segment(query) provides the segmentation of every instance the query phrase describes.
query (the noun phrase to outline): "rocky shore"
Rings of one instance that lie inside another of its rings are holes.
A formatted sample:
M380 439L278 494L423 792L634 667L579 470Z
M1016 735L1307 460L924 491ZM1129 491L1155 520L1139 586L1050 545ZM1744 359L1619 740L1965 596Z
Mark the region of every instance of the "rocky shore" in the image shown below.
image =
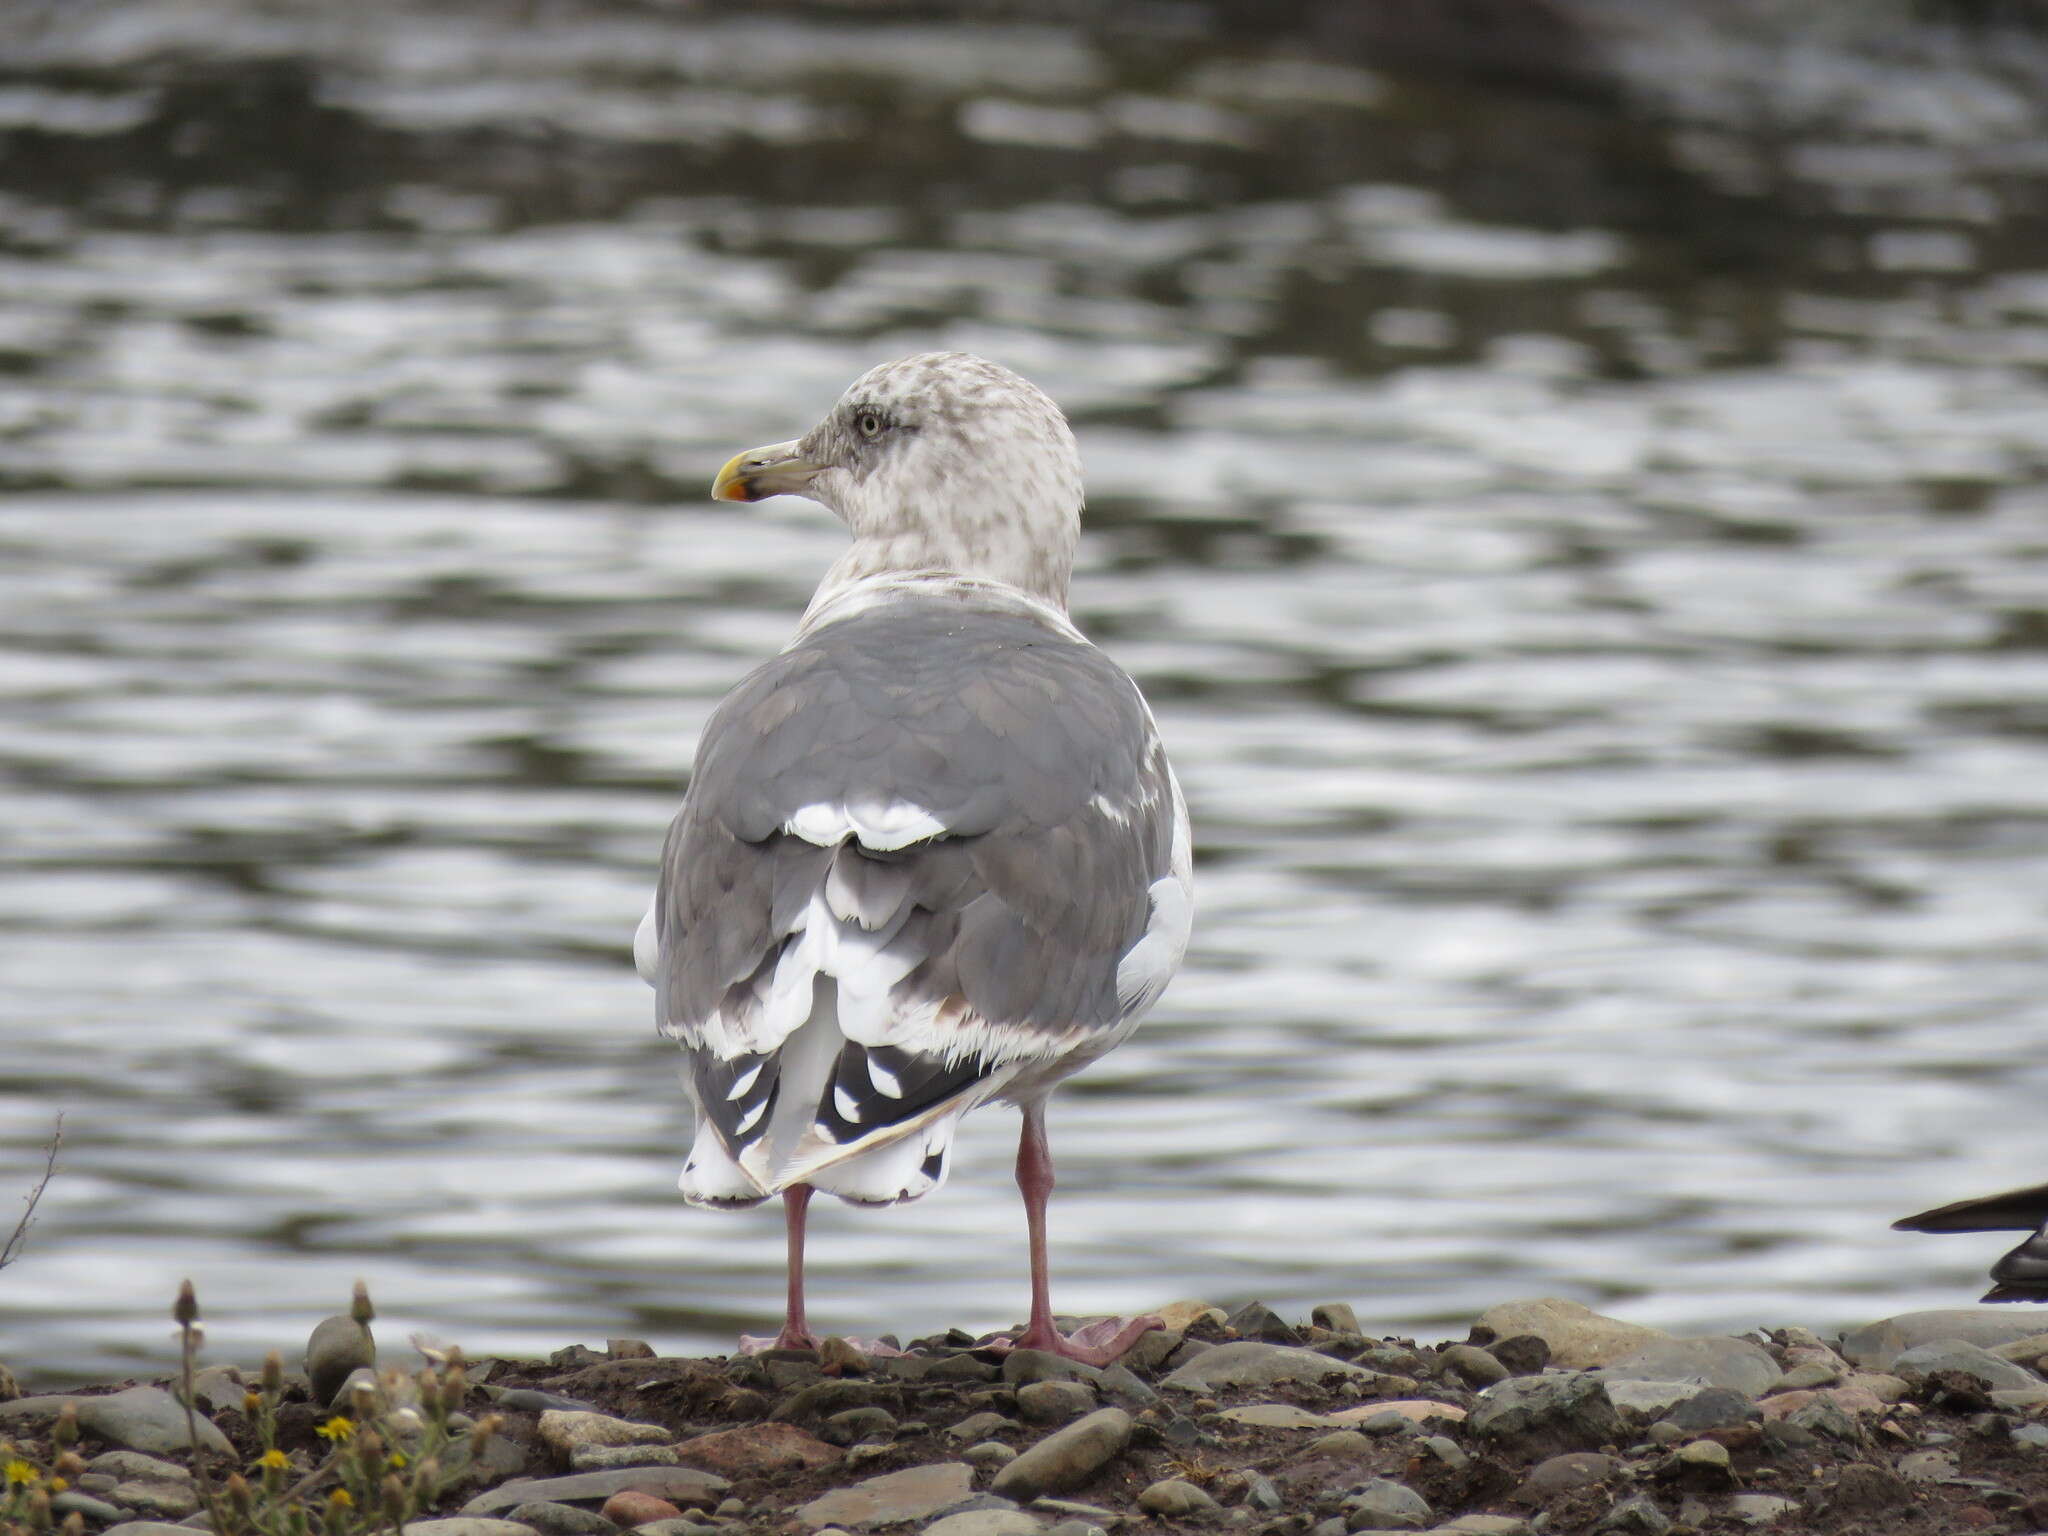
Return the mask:
M318 1485L345 1440L421 1426L420 1397L452 1473L425 1508L392 1502L412 1536L715 1536L891 1531L974 1536L1215 1529L1264 1536L1340 1536L1385 1530L1481 1536L1591 1532L1633 1536L1740 1532L2048 1532L2048 1314L2025 1308L1908 1313L1829 1340L1794 1326L1741 1337L1679 1338L1551 1298L1492 1307L1460 1342L1368 1338L1343 1304L1291 1323L1255 1302L1230 1313L1195 1300L1173 1304L1125 1362L1101 1371L1033 1351L999 1354L962 1335L710 1359L661 1358L640 1341L615 1340L603 1355L576 1345L544 1361L477 1359L411 1376L375 1360L368 1328L339 1317L316 1329L301 1373L213 1366L194 1374L190 1420L171 1380L25 1397L0 1373L0 1525L166 1536L208 1524L202 1493L265 1486L304 1498L316 1529L374 1529L379 1516Z

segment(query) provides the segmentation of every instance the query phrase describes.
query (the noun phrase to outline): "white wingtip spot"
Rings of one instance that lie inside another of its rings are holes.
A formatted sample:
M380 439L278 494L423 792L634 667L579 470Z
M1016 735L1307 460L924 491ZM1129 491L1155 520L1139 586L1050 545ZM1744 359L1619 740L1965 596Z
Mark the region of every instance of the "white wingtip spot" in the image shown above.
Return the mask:
M858 1104L854 1097L842 1086L835 1086L833 1094L835 1107L841 1119L854 1124L859 1124Z
M878 1091L891 1098L902 1098L903 1088L899 1076L883 1066L871 1056L865 1057L865 1064L871 1080Z
M727 1091L726 1097L735 1102L743 1098L754 1085L763 1069L764 1063L758 1063L735 1079Z

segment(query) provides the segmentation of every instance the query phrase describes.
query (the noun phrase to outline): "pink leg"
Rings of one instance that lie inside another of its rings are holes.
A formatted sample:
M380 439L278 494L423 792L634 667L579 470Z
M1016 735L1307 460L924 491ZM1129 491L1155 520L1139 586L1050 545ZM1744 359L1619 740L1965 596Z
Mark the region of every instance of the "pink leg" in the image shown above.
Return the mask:
M771 1348L817 1348L819 1340L808 1330L805 1313L804 1288L804 1252L806 1213L813 1191L810 1185L800 1183L789 1186L783 1193L787 1235L787 1298L785 1322Z
M1028 1234L1032 1293L1029 1323L1011 1347L1044 1350L1097 1366L1110 1364L1122 1356L1143 1333L1165 1326L1158 1318L1148 1316L1089 1325L1070 1340L1055 1328L1050 1300L1046 1232L1046 1208L1055 1180L1044 1125L1044 1104L1040 1101L1022 1106L1023 1121L1016 1164L1016 1178L1024 1203Z

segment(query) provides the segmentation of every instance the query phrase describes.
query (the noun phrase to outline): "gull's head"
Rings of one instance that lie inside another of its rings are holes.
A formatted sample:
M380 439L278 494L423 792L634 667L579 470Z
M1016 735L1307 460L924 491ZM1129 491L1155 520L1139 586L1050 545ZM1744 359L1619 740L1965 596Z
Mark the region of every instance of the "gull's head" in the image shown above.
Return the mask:
M829 414L803 438L746 451L726 464L713 483L714 498L747 502L786 492L816 499L847 523L856 541L826 585L892 572L940 570L1001 581L1064 608L1083 499L1079 454L1063 414L1042 390L1006 368L967 353L929 353L878 366L856 380Z

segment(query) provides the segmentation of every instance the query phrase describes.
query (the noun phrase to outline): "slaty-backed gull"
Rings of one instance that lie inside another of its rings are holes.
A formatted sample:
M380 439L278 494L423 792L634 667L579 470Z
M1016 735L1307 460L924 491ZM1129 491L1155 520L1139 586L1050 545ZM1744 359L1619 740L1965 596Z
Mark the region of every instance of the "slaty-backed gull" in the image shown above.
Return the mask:
M1066 1339L1055 1330L1048 1292L1044 1210L1053 1179L1043 1116L1052 1087L1122 1042L1178 970L1192 919L1187 812L1149 710L1134 682L1072 625L1065 610L1083 500L1079 455L1063 415L1041 390L995 363L953 352L916 356L870 370L806 437L738 454L715 477L713 497L740 502L793 493L820 501L848 525L854 541L822 579L789 646L734 687L704 728L687 794L667 836L655 899L635 941L636 963L657 992L658 1026L681 1044L699 1125L679 1186L693 1204L745 1208L780 1193L788 1227L788 1303L779 1345L813 1345L802 1298L805 1209L814 1189L863 1205L915 1200L944 1183L957 1124L976 1105L1002 1100L1023 1111L1016 1174L1027 1216L1031 1271L1030 1321L1013 1343L1100 1362L1116 1358L1156 1319L1111 1320Z

